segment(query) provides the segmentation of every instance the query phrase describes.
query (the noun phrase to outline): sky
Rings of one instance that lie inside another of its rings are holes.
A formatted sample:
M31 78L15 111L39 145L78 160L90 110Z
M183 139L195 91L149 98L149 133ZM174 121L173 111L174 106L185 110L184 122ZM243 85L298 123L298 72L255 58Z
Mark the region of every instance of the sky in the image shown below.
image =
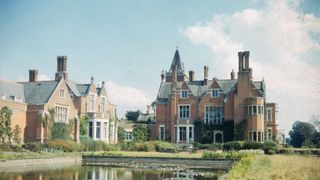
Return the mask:
M111 102L117 105L119 117L123 117L127 110L139 110L146 111L146 106L155 100L160 83L160 75L162 70L168 70L177 46L186 70L194 70L196 74L196 79L203 79L203 65L209 65L209 77L215 77L223 79L229 78L231 69L237 70L237 52L243 50L250 50L250 65L253 70L254 80L265 80L267 89L267 101L279 103L279 124L281 129L289 130L295 120L308 121L313 114L320 114L320 1L314 0L273 0L267 1L253 0L249 1L235 0L218 1L212 0L187 0L183 1L173 0L153 1L131 0L103 1L88 1L62 0L46 1L38 0L20 1L0 0L0 79L16 81L24 81L28 79L28 69L39 69L41 80L54 79L54 74L56 70L56 57L62 55L68 56L68 67L69 79L88 84L92 75L96 82L106 81L108 94Z

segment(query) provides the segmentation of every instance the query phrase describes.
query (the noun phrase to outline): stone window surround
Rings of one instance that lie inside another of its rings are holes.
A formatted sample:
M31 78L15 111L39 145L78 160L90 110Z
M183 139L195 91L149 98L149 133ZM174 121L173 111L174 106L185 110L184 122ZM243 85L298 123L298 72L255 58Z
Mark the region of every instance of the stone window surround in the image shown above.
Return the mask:
M189 90L180 90L180 98L183 99L187 99L189 96Z
M247 141L258 142L264 142L264 131L252 130L250 131L246 131L246 137ZM254 140L254 135L256 136L256 140Z
M207 107L222 107L223 111L223 113L222 118L220 123L217 124L222 124L224 120L224 105L207 105L205 106L204 107L204 123L206 123L207 125L206 120L206 111ZM207 123L209 124L211 123Z
M178 119L181 120L187 120L191 118L191 105L189 104L178 104ZM180 107L182 107L183 106L189 106L189 110L188 117L180 117Z
M192 124L177 124L173 127L175 128L175 132L176 134L174 135L176 143L184 142L186 143L190 143L194 141L194 125ZM180 141L180 130L179 128L181 127L186 127L186 141ZM189 133L190 127L192 127L192 137L190 140Z
M91 123L92 121L92 135L93 135L92 139L95 140L102 140L108 142L109 142L110 139L109 138L110 131L109 126L109 120L103 119L89 119L88 125L90 121ZM97 122L100 122L100 138L97 138L96 130L97 126ZM105 130L105 121L107 124L107 132L103 131ZM89 131L89 124L88 126L88 133ZM105 134L106 133L109 135L105 136ZM108 138L105 138L106 137Z
M55 104L54 108L55 116L54 121L57 122L69 123L68 119L69 117L69 108L71 107L67 106L58 104ZM66 108L66 119L63 121L57 119L57 114L58 116L57 109L58 108L60 107L61 108Z

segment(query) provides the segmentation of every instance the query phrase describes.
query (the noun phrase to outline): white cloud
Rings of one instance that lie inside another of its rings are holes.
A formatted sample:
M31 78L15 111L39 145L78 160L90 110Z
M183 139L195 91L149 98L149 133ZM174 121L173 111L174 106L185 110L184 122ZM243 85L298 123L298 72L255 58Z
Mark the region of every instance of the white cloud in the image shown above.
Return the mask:
M141 90L128 86L122 86L111 81L107 81L106 84L107 92L111 102L117 106L117 110L119 117L123 117L126 111L131 110L136 111L134 110L138 110L145 111L147 106L147 105L151 104L152 100L147 95L147 93Z
M44 74L38 74L38 81L45 81L52 80L50 77ZM18 76L18 82L29 81L29 78L25 76Z
M309 120L310 115L319 113L320 105L320 86L319 75L320 73L319 62L312 65L305 58L309 55L320 54L320 48L319 39L315 39L311 34L320 34L320 19L312 14L306 14L299 11L299 1L291 2L285 0L267 1L265 9L248 9L230 14L223 14L215 15L211 21L204 24L200 24L187 28L184 32L191 41L196 44L204 44L212 51L213 57L213 66L220 68L215 68L218 77L221 77L232 69L237 69L237 52L240 50L250 50L250 65L254 71L254 78L261 80L264 76L267 86L267 101L276 101L279 105L279 120L281 128L290 129L292 123L296 120Z

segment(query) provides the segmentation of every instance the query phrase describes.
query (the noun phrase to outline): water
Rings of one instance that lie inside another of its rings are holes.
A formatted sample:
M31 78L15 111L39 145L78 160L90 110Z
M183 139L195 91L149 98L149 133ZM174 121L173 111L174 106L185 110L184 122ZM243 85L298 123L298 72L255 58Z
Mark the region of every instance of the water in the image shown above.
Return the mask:
M45 168L39 169L39 168L24 170L22 169L18 170L14 170L14 172L0 172L0 179L9 180L65 180L63 179L70 180L132 180L130 179L139 180L149 180L172 179L193 179L197 180L214 179L218 179L224 175L227 171L207 170L179 170L157 169L141 169L121 168L117 167L95 166L73 166L50 168Z

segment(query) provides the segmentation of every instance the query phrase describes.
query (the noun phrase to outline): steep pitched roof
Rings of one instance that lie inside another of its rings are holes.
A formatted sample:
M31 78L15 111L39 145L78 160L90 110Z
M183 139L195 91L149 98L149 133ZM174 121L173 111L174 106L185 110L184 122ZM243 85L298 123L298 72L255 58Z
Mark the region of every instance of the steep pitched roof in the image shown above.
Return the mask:
M24 88L23 85L20 84L15 82L7 81L0 80L0 94L4 94L6 100L13 100L12 97L18 97L23 99L23 102L25 102Z
M76 96L81 96L81 94L77 87L77 83L75 81L69 80L65 82L67 83L67 84L71 90L75 95Z
M34 105L40 105L48 102L49 99L56 88L59 82L60 81L39 81L35 82L18 82L24 86L24 90L25 100L27 104Z
M177 66L177 73L184 74L184 67L182 62L181 61L178 49L176 49L172 62L171 67L170 65L169 71L171 74L172 70L172 66L175 65Z
M265 90L266 90L265 86L265 82L263 81L255 81L251 83L254 85L253 86L257 89L262 96L265 97L266 93Z
M81 96L83 96L87 95L88 91L89 93L90 84L76 84L76 86L78 90L79 91Z

